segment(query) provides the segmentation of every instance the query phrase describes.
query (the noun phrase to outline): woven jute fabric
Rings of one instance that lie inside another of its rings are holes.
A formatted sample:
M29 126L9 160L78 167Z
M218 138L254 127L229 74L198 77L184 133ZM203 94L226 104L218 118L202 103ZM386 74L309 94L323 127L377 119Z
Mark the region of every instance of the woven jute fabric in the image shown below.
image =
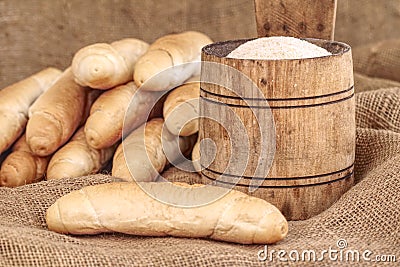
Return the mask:
M197 30L206 33L215 41L256 37L256 25L254 11L254 0L170 0L166 1L156 0L55 0L51 1L35 0L0 0L0 89L48 66L65 68L71 64L71 59L74 53L83 46L97 42L109 42L128 37L134 37L150 42L165 34L187 30ZM400 38L400 28L398 24L400 17L400 0L338 0L335 40L343 41L354 47L391 38Z
M115 181L113 177L104 175L94 175L81 178L46 181L13 189L0 188L0 266L170 266L256 266L268 263L278 266L294 265L294 262L280 262L275 259L272 263L259 261L257 254L265 246L259 245L241 245L200 239L135 237L121 234L108 234L93 236L71 236L59 234L47 230L45 219L45 211L56 199L69 192L90 185ZM360 93L356 95L357 111L357 123L356 176L357 184L328 209L319 215L305 221L297 221L289 222L290 231L286 239L274 245L268 246L268 250L296 250L300 251L311 250L318 252L331 248L337 248L337 241L346 240L349 249L360 251L369 250L375 255L400 255L400 87L394 87ZM164 177L171 181L183 181L191 183L201 183L200 175L184 172L172 167L164 173ZM344 263L326 258L320 266L332 266ZM375 266L376 262L362 262L362 266Z
M337 39L358 46L353 48L355 69L361 74L355 74L357 133L355 172L356 184L328 209L320 214L306 221L289 221L289 235L283 240L267 247L268 252L282 250L287 252L313 250L320 256L321 251L338 248L338 241L347 242L346 250L371 251L370 259L378 255L396 255L397 265L400 260L400 92L399 83L390 79L399 81L399 44L394 41L382 42L366 45L361 44L390 37L399 38L399 29L394 22L400 17L399 0L372 1L368 0L340 0L338 4ZM17 1L0 1L0 86L5 86L49 65L64 67L69 65L73 53L83 45L100 41L111 41L130 36L142 38L149 42L167 32L193 29L204 31L216 40L233 39L255 36L255 26L252 0L217 1L177 0L166 1L164 5L158 0L44 1L35 0ZM258 253L265 245L241 245L202 239L138 237L121 234L105 234L93 236L75 236L58 234L48 230L45 221L45 212L59 197L88 185L112 182L115 178L105 175L95 175L84 177L42 182L12 189L0 187L0 266L272 266L316 266L316 262L281 262L276 257L271 261L259 261ZM163 175L167 180L194 183L205 182L197 174L183 172L171 166ZM331 260L326 256L317 266L353 265L340 259ZM398 266L394 263L381 263L360 260L358 266Z
M398 82L391 80L386 79L369 77L369 76L359 73L355 72L357 73L354 73L354 83L355 91L357 92L361 92L375 90L382 88L396 87L400 87L400 82Z
M353 50L354 66L354 70L361 73L369 76L387 79L395 80L400 82L400 75L399 71L400 67L400 38L398 39L391 39L356 47Z

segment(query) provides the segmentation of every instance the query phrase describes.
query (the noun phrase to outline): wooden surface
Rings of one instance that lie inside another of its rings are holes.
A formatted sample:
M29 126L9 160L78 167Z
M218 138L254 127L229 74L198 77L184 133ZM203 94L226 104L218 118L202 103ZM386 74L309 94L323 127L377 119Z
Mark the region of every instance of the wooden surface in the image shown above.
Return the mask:
M202 173L203 177L223 183L238 183L237 189L246 191L252 177L266 178L253 194L269 201L281 209L286 217L293 220L305 219L317 214L327 208L345 192L353 183L353 168L355 148L355 116L352 60L350 47L339 43L333 43L317 40L311 41L331 51L335 56L294 60L247 60L224 58L230 51L245 41L241 40L214 44L203 49L203 60L229 66L249 77L265 96L253 93L251 86L244 78L235 76L234 72L211 69L203 62L201 80L210 82L202 82L200 107L203 116L218 118L219 122L203 117L200 126L200 139L209 138L215 142L216 150L206 145L201 146L201 163L212 162ZM275 158L269 170L268 158L263 158L261 166L258 158L261 154L260 147L265 146L269 151L273 151L275 143L268 141L273 136L270 132L272 127L259 129L261 124L269 120L268 113L264 112L266 98L270 107L274 121L276 144ZM240 159L245 153L238 153L248 144L249 149L247 165L243 173ZM267 135L266 143L260 144L261 134ZM240 124L236 117L240 118L244 127L240 128ZM230 112L221 103L228 105ZM253 112L259 115L258 122ZM261 173L256 172L256 168L261 168ZM215 159L212 151L216 151Z
M275 36L292 36L302 38L316 38L329 40L333 40L334 34L336 14L336 0L255 0L255 7L258 37Z

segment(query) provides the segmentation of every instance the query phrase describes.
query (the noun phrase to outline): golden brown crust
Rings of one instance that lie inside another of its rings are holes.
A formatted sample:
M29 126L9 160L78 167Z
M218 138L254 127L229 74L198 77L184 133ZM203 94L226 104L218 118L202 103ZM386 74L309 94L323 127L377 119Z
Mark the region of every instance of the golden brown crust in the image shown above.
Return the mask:
M203 33L192 31L187 31L177 34L172 34L161 37L151 44L147 52L137 61L133 78L137 86L146 90L159 91L167 90L175 87L181 84L190 77L199 73L200 64L189 64L182 67L179 67L174 70L167 68L179 66L184 63L200 61L201 48L213 41ZM157 79L149 79L158 74Z
M86 187L80 190L72 192L60 198L48 209L46 219L49 229L58 232L76 234L94 234L112 231L136 235L155 236L204 237L231 242L246 244L268 244L277 242L286 236L288 229L287 222L277 208L265 201L234 190L228 191L222 187L190 185L179 183L179 187L170 183L124 183L112 183ZM170 203L195 203L200 200L207 200L212 193L221 197L207 204L188 207L183 208L175 205L166 204L158 200L164 200Z
M109 89L121 84L128 82L132 79L134 68L137 59L147 51L149 45L143 41L132 38L127 38L109 44L103 43L98 43L87 46L79 50L75 55L72 62L72 70L76 82L81 85L104 90Z
M49 88L60 75L61 71L54 68L47 68L21 81L0 90L0 124L2 128L2 133L0 136L0 154L10 147L15 140L21 135L27 122L29 108L38 97Z
M71 70L67 69L59 79L33 104L29 111L30 118L26 128L26 135L28 144L33 153L40 156L47 156L53 153L66 142L73 134L81 122L85 112L89 90L75 83L73 77Z
M113 161L112 175L123 179L127 181L131 181L135 180L140 181L153 181L159 173L163 170L167 163L167 160L162 150L162 145L161 136L163 124L163 119L159 118L155 118L133 131L128 137L124 139L123 143L119 145L115 153ZM129 160L129 168L127 165L127 158L135 160Z
M50 157L39 157L33 154L26 142L26 138L23 134L16 142L13 147L11 152L2 163L0 173L0 186L14 187L32 183L37 182L43 179Z
M131 133L116 150L113 161L112 175L123 179L127 181L154 181L168 163L168 159L163 150L168 148L168 154L171 161L175 160L179 157L181 153L185 154L190 152L194 142L194 137L180 137L174 136L165 129L163 134L163 119L159 118L154 118ZM178 146L175 142L180 142ZM128 168L127 161L129 165Z
M61 148L52 156L47 169L47 179L58 179L70 177L77 177L95 173L99 171L112 157L116 146L112 146L108 148L98 150L90 147L86 141L86 137L83 128L80 128L68 143Z
M194 134L198 132L199 126L198 122L199 110L200 82L195 82L182 85L173 90L168 96L164 104L163 114L165 119L166 126L171 133L176 135L187 136Z
M85 125L85 132L88 144L94 148L99 149L110 147L115 144L121 139L123 129L128 133L148 120L147 116L150 112L153 102L155 102L159 94L142 90L138 90L133 81L128 83L114 88L103 93L94 103L91 109L90 115ZM129 114L126 113L129 107Z

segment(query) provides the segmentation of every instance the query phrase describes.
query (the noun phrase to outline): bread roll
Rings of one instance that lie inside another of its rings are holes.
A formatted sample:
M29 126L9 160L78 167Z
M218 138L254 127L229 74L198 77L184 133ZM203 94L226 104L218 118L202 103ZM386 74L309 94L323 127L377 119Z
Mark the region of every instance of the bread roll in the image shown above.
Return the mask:
M12 151L3 162L1 166L0 175L0 185L8 187L14 187L32 183L42 180L46 170L50 157L39 157L33 154L26 142L26 137L24 133L12 147Z
M72 62L72 70L75 77L75 81L82 86L88 86L97 89L109 89L132 80L134 68L137 59L145 53L149 45L143 41L132 38L127 38L109 44L103 43L98 43L87 46L79 50L75 55Z
M74 135L71 140L56 152L51 159L47 169L47 180L64 178L69 177L77 177L95 173L99 171L112 157L116 147L115 145L109 148L97 150L91 147L87 144L83 126Z
M85 187L80 190L74 191L60 198L47 210L46 221L49 229L58 233L83 234L96 234L108 232L118 232L128 234L146 236L170 236L213 239L244 244L270 244L282 240L288 233L288 222L277 208L264 200L246 195L238 191L232 190L226 194L226 190L220 187L165 183L138 183L124 183L111 183ZM169 203L180 203L184 202L188 204L206 202L211 195L224 196L206 205L184 208L174 205L165 204L157 199L167 199ZM147 195L148 191L152 196Z
M114 145L121 139L123 127L127 134L147 121L150 111L160 95L158 92L150 92L142 90L138 90L134 82L130 82L125 85L118 86L103 93L94 103L91 109L90 115L85 125L85 134L89 145L94 148L101 149L109 147Z
M165 129L164 134L162 136L163 126L163 120L160 118L155 118L135 130L128 136L123 141L116 150L113 161L112 175L116 177L121 178L127 181L154 181L160 172L164 169L168 162L166 154L167 152L171 161L178 159L181 154L190 151L194 143L192 137L178 137L174 136ZM167 149L165 154L163 149Z
M199 108L200 86L200 82L191 82L180 86L170 92L164 104L163 114L165 120L165 124L169 131L174 135L187 136L194 134L199 131Z
M47 68L21 81L0 90L0 123L1 127L0 142L0 155L13 144L24 131L28 118L28 112L29 108L39 96L47 90L61 74L60 70L53 68Z
M143 56L139 58L135 66L134 76L134 80L137 86L147 90L159 91L168 90L180 85L191 76L200 74L200 63L180 65L185 63L200 62L201 58L201 51L202 47L213 42L210 38L203 33L192 31L182 32L184 33L166 35L158 39L150 46L148 50ZM149 79L157 74L156 79Z
M29 122L27 123L26 134L27 142L33 153L39 156L47 156L53 153L60 147L69 140L81 122L84 116L89 90L75 83L73 77L71 70L67 69L51 88L49 88L45 94L41 95L29 110Z

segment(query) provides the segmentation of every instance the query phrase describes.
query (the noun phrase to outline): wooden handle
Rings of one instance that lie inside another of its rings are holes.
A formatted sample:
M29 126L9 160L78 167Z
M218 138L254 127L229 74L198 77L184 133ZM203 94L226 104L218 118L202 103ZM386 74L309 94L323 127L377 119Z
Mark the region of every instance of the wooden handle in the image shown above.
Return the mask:
M258 37L275 36L291 36L301 38L316 38L329 40L333 40L335 24L337 0L255 0L255 7L257 27Z

